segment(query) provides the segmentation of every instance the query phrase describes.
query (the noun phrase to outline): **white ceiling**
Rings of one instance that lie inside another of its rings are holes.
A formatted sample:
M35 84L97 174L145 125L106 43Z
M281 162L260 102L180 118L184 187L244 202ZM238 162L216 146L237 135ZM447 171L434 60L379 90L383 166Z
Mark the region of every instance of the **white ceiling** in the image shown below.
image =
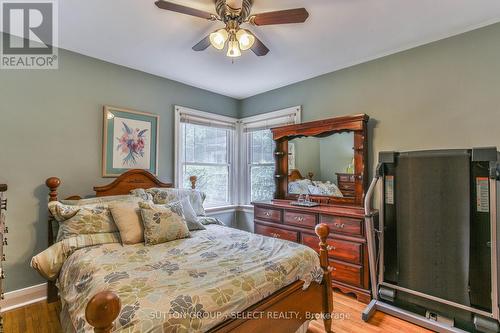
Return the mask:
M303 24L256 27L249 28L272 50L266 57L257 57L249 50L233 63L222 53L211 48L203 52L193 52L191 47L209 33L222 25L185 15L158 9L152 0L59 0L59 46L83 54L237 98L243 98L353 65L500 21L500 1L496 0L306 0L254 0L254 13L300 7L305 7L310 13L309 19ZM171 0L179 3L214 13L214 0Z

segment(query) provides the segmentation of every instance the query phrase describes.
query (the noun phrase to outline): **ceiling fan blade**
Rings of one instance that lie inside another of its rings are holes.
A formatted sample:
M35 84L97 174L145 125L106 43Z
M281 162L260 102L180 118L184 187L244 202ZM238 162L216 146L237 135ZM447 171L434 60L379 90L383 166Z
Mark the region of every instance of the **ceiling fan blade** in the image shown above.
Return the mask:
M304 23L309 16L309 14L305 8L298 8L296 9L284 10L264 13L252 15L249 20L251 24L258 26L267 25L280 24L299 23Z
M266 56L269 51L269 50L254 34L255 40L255 41L251 49L257 56Z
M209 20L213 20L215 19L215 15L204 11L185 6L173 3L168 1L159 0L155 2L156 6L162 9L168 10L197 17L203 18Z
M203 51L209 47L210 45L210 40L209 36L207 36L198 43L191 48L195 51Z

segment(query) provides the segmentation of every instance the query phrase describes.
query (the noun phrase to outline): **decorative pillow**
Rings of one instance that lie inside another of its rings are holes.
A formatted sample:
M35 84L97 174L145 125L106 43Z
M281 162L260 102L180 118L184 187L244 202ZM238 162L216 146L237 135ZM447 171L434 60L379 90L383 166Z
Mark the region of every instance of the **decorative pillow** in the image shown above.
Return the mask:
M108 206L114 221L120 233L123 244L136 244L144 241L144 235L143 237L144 230L140 210L138 203L130 202L112 202Z
M198 218L196 215L196 213L190 203L189 199L186 197L177 202L178 203L182 206L182 208L183 212L186 223L190 231L199 230L205 230L206 228L199 221L198 223ZM171 206L174 203L169 203L171 204L167 204L167 207Z
M92 207L82 206L75 215L68 219L59 222L59 229L56 241L60 241L67 238L83 234L92 234L116 232L118 230L114 222L109 209L103 206L98 206Z
M66 220L76 215L80 209L82 207L70 205L65 205L57 201L53 201L48 203L48 208L53 217L59 222L65 221Z
M82 235L63 240L54 244L42 252L32 258L30 265L42 275L46 280L56 280L65 261L75 250L86 247L100 244L113 243L120 243L120 237L118 233L102 233L104 234Z
M61 200L60 202L63 204L73 206L103 205L104 206L112 202L136 202L146 200L152 200L152 195L148 194L143 190L143 193L139 192L128 195L122 195L108 196L87 198L78 200Z
M168 204L162 205L157 205L150 201L139 202L139 207L142 208L146 209L161 210L167 208L171 210L174 213L178 215L184 220L185 220L185 218L183 208L180 202L172 202Z
M189 230L182 216L179 215L173 212L173 209L162 207L148 203L140 203L142 220L144 225L144 239L146 245L154 245L182 238L186 238L190 236Z
M139 197L145 201L153 201L153 197L152 194L146 192L146 190L142 189L135 189L130 191L130 194L136 197Z
M201 217L197 217L197 222L202 224L203 225L208 225L213 224L218 225L225 226L224 223L217 218L205 216L199 216ZM206 229L205 227L204 229Z
M153 197L153 202L156 204L166 204L170 202L179 201L183 198L187 197L190 202L192 207L196 213L197 216L205 216L205 212L203 207L203 203L206 197L205 193L201 192L197 190L186 189L170 188L153 188L145 190L146 193L150 193Z
M53 201L48 203L48 207L51 213L57 221L61 222L70 218L74 216L82 207L89 208L94 208L99 206L107 208L108 205L113 202L132 202L137 203L144 200L141 197L133 195L121 195L117 196L101 197L76 200L71 200ZM152 198L150 195L147 197Z
M343 197L343 195L341 191L337 186L336 184L329 181L324 182L322 181L313 181L314 186L315 186L322 192L318 194L325 195L332 195L338 197Z

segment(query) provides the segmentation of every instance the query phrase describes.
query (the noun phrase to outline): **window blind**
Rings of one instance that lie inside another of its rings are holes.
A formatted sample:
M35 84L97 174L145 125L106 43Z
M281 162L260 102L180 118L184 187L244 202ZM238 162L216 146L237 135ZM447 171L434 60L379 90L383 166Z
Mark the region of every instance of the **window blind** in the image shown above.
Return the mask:
M295 124L297 115L296 113L291 114L269 118L264 120L260 120L251 122L242 122L243 132L246 133L252 132L269 129L276 127L287 125Z
M180 115L180 123L187 123L197 125L205 126L214 128L218 128L229 129L233 130L237 127L235 123L222 120L211 119L200 116L182 113Z

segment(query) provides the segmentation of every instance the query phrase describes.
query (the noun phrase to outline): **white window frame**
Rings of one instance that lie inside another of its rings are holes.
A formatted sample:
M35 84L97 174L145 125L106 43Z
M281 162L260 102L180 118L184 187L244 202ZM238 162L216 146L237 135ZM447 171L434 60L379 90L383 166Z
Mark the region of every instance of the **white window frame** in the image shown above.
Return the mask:
M296 106L278 110L240 119L239 134L240 141L239 150L240 166L239 170L242 172L238 186L240 190L238 194L239 196L239 206L244 207L251 207L251 183L250 166L248 146L249 143L245 131L246 124L260 124L265 128L266 123L271 121L273 119L288 117L294 117L295 125L301 122L302 106Z
M174 134L174 154L175 166L174 177L175 187L181 188L183 184L183 176L182 172L183 168L183 162L181 159L181 146L182 138L181 115L186 115L206 119L207 121L222 122L234 125L235 129L232 136L229 141L229 180L229 205L232 206L238 201L237 192L238 166L239 159L237 149L239 141L239 133L240 133L238 121L236 118L229 117L207 112L180 106L175 106L174 123L175 123ZM211 208L215 208L215 206L206 206ZM218 207L227 207L227 205Z

